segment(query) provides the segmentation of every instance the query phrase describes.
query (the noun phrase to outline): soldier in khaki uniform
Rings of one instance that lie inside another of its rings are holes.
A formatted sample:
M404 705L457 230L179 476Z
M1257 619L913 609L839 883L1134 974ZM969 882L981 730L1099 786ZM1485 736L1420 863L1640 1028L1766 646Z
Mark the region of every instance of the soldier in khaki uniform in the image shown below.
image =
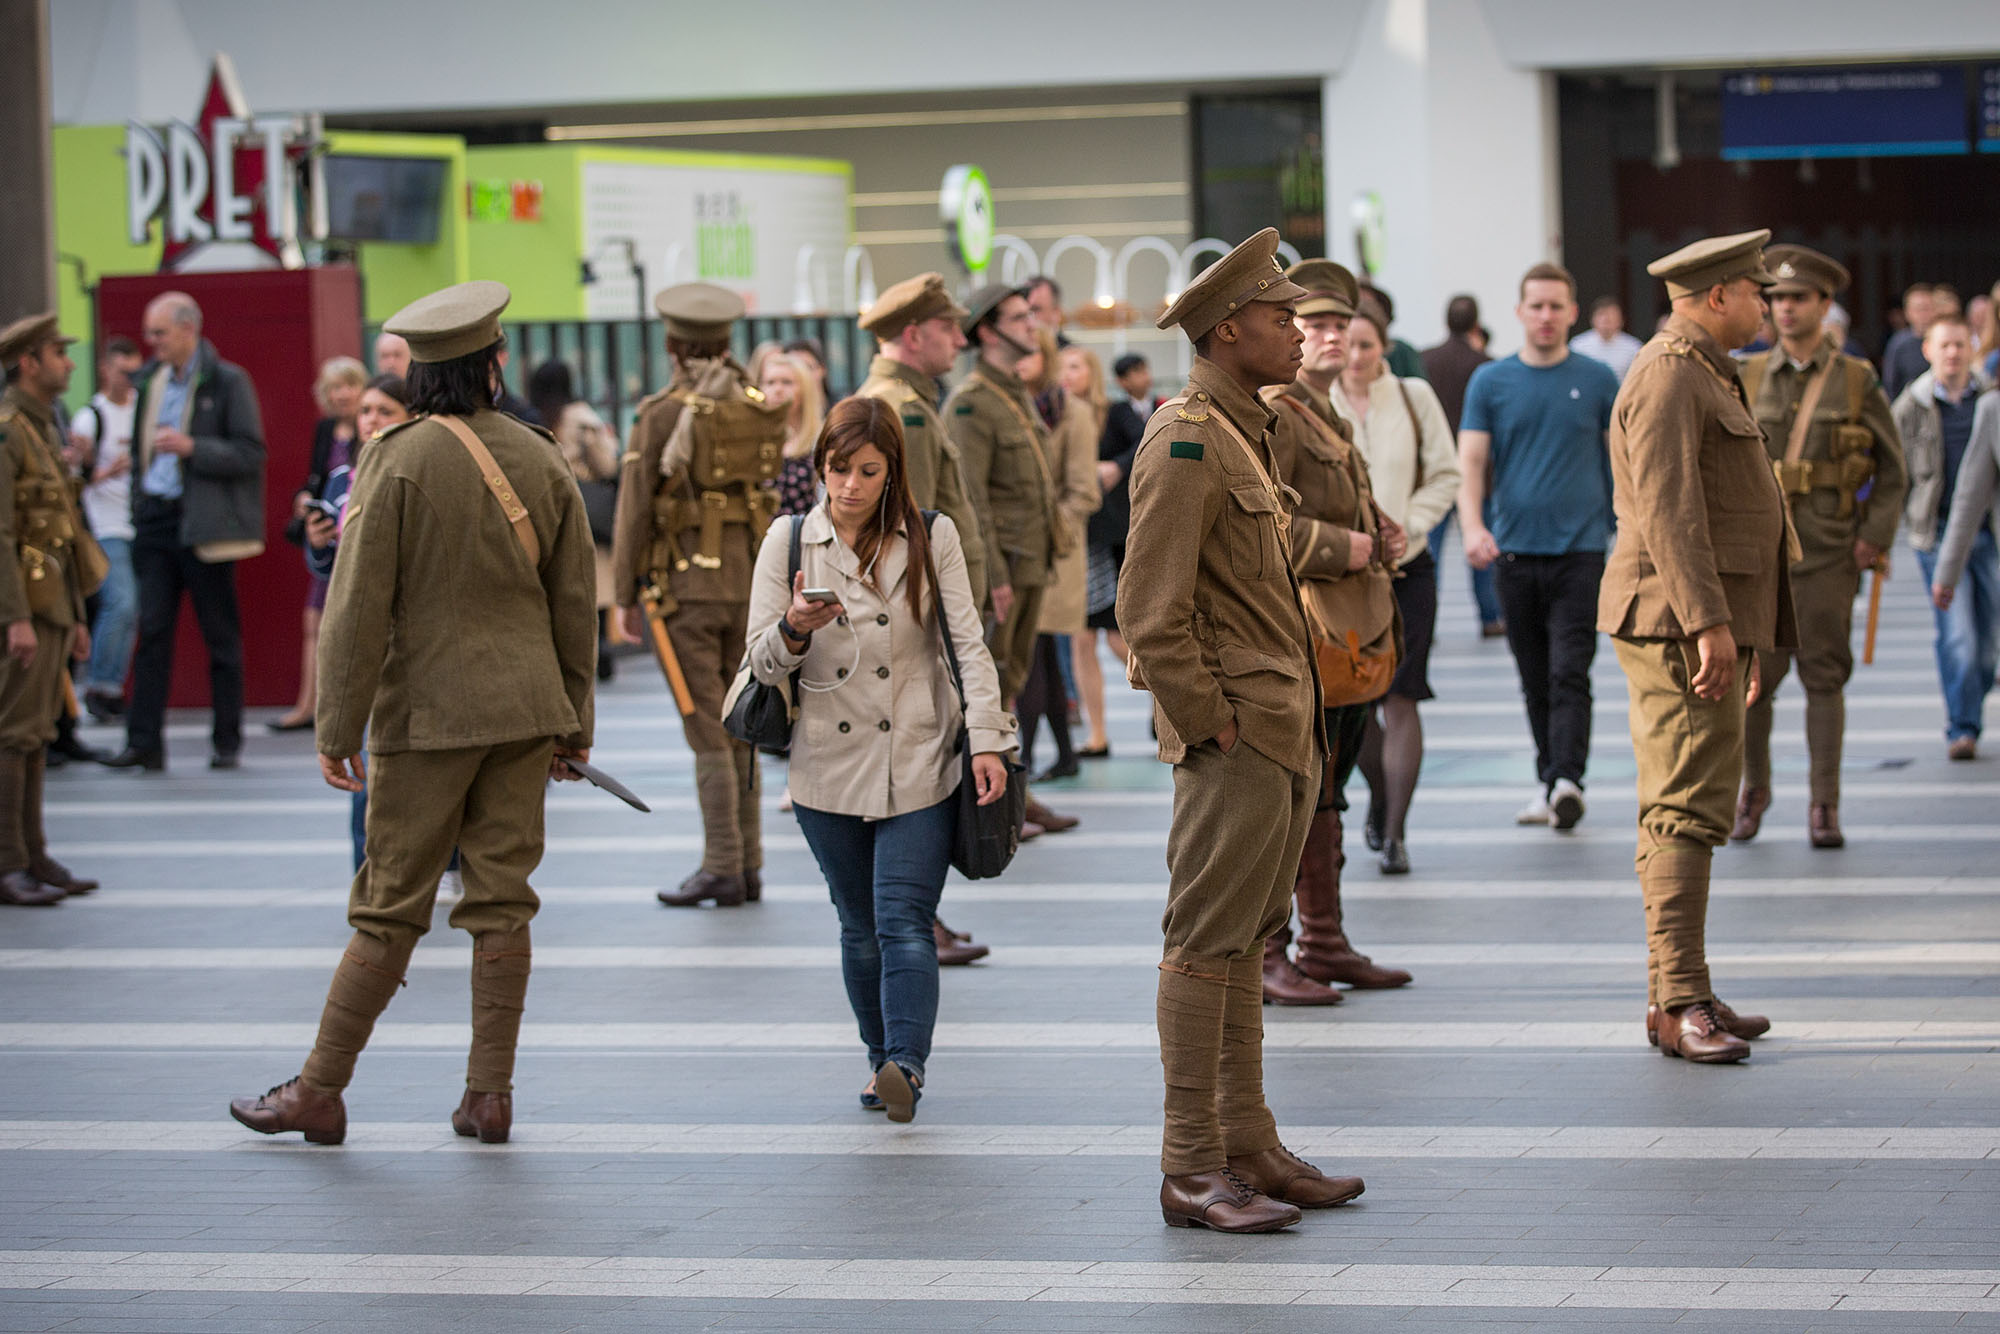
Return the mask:
M0 622L6 626L5 658L0 660L0 905L48 906L97 888L97 881L79 878L47 854L42 814L46 748L56 735L54 720L63 708L66 663L88 657L90 640L83 600L104 576L105 560L77 513L64 468L52 406L68 386L73 366L54 313L23 318L0 331L0 367L4 367L7 388L0 398Z
M1308 292L1297 300L1297 319L1304 336L1300 373L1290 385L1262 392L1277 414L1269 441L1276 477L1299 495L1289 528L1292 566L1317 626L1338 639L1354 631L1356 646L1391 654L1399 631L1390 574L1406 542L1400 528L1374 505L1366 460L1352 444L1352 428L1333 408L1330 391L1345 363L1345 333L1358 301L1358 283L1346 268L1328 259L1312 259L1293 265L1285 275ZM1288 1005L1331 1005L1342 999L1332 982L1365 989L1397 987L1412 980L1408 971L1380 967L1353 949L1344 932L1340 895L1345 785L1356 763L1370 711L1367 702L1350 701L1324 710L1330 773L1308 831L1294 886L1300 927L1297 962L1288 957L1289 920L1265 941L1263 983L1266 1002Z
M1649 959L1647 1033L1664 1054L1705 1062L1741 1061L1770 1021L1736 1013L1716 998L1707 970L1705 932L1712 850L1728 840L1733 795L1742 770L1745 703L1757 699L1756 656L1795 641L1787 567L1797 545L1729 350L1753 337L1763 315L1765 230L1700 241L1652 263L1647 271L1665 282L1674 310L1669 322L1636 356L1615 402L1609 442L1618 537L1600 585L1597 629L1610 634L1628 682L1639 808L1636 862L1645 908Z
M668 387L641 402L623 458L611 566L614 593L628 637L653 643L646 619L659 617L693 709L683 713L684 734L692 751L705 840L701 866L675 889L661 889L656 896L666 906L737 906L761 897L760 774L754 750L726 734L721 723L723 700L743 658L748 606L756 553L775 513L787 415L769 404L730 353L730 328L746 311L737 294L709 284L690 283L664 289L655 299L675 372Z
M1862 573L1879 564L1893 541L1908 485L1908 472L1888 400L1868 362L1844 355L1822 332L1823 317L1850 275L1836 260L1800 245L1779 245L1767 251L1767 263L1779 281L1767 290L1780 346L1745 360L1740 374L1786 497L1804 556L1789 571L1799 630L1798 675L1806 693L1806 733L1810 758L1809 840L1817 848L1839 848L1845 843L1838 818L1845 689L1853 670L1852 612ZM1794 657L1781 649L1760 657L1761 695L1747 714L1744 776L1732 838L1754 839L1770 801L1773 698Z
M991 640L1003 696L1010 704L1026 679L1038 625L1040 603L1054 552L1054 484L1047 465L1045 432L1015 367L1036 350L1034 318L1024 295L1018 289L989 285L973 295L962 325L977 354L973 369L945 401L944 418L949 436L959 451L966 491L978 518L995 627Z
M530 924L540 902L528 882L543 853L545 782L574 776L561 758L587 759L592 736L596 627L593 545L581 496L551 437L494 408L501 312L510 294L498 282L471 282L435 292L398 312L384 326L411 344L410 406L421 415L368 443L360 452L319 641L316 733L321 771L331 787L368 793L365 859L352 884L348 917L356 931L333 977L314 1047L298 1076L263 1095L232 1101L231 1115L259 1133L302 1131L310 1143L340 1143L347 1127L342 1092L380 1014L401 984L414 946L430 925L438 881L457 846L464 889L449 921L472 935L472 1037L465 1092L451 1122L459 1134L502 1143L511 1127L511 1078L530 965ZM370 770L360 760L365 726Z
M1305 294L1276 264L1277 231L1268 227L1197 278L1157 322L1190 336L1197 354L1185 393L1156 409L1136 453L1131 475L1132 517L1116 612L1129 646L1131 683L1153 693L1160 758L1174 766L1174 811L1166 852L1170 876L1156 1009L1166 1093L1160 1205L1169 1225L1266 1232L1299 1222L1299 1208L1338 1204L1362 1193L1358 1178L1329 1179L1284 1149L1262 1091L1262 963L1265 941L1287 921L1299 858L1321 789L1324 755L1320 681L1290 556L1289 492L1273 476L1269 438L1275 415L1257 391L1293 381L1301 362L1293 302Z
M875 336L880 346L856 395L879 399L896 407L904 438L905 475L913 502L921 509L943 513L965 537L963 547L974 606L982 605L986 596L985 548L978 515L967 496L957 449L945 429L937 407L937 378L949 372L966 341L960 323L968 313L951 295L941 274L931 272L901 281L886 289L858 321L861 328ZM968 965L990 954L989 947L933 918L938 963L948 966Z

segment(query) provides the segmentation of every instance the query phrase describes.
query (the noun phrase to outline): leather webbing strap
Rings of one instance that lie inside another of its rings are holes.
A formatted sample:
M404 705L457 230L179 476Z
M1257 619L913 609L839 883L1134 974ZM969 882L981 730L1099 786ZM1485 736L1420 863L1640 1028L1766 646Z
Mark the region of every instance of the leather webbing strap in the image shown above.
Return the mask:
M433 418L455 435L473 458L487 487L501 507L532 566L539 567L539 543L526 507L488 449L461 417L437 414Z
M1830 354L1827 363L1817 371L1805 390L1792 423L1784 456L1784 462L1794 464L1800 461L1803 449L1810 433L1814 414L1833 370L1841 355L1837 351Z

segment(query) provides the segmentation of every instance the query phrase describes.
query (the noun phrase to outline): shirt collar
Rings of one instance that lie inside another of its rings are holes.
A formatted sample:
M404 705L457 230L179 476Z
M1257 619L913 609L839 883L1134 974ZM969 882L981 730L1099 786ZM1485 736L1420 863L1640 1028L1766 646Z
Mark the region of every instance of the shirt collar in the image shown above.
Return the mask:
M1943 380L1933 374L1933 397L1954 407L1962 405L1967 399L1975 396L1978 391L1977 381L1969 375L1963 389L1956 396L1948 390Z
M1676 314L1669 318L1663 332L1686 341L1726 379L1733 380L1738 378L1737 364L1717 339L1698 323L1684 315Z
M924 374L916 368L895 358L878 353L870 362L869 374L900 379L921 392L925 401L935 406L936 387L934 378Z

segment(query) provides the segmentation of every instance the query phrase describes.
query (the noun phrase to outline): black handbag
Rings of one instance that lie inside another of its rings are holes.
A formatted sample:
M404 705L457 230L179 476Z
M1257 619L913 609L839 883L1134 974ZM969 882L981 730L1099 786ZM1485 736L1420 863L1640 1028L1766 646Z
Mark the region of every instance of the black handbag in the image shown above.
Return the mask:
M1027 795L1024 767L1002 755L1007 772L1005 793L999 800L980 806L965 718L966 699L960 666L946 616L941 590L933 580L935 615L947 662L961 706L961 722L956 741L962 776L956 795L955 827L950 862L968 881L1002 875L1017 852L1026 815ZM936 511L923 511L927 529L934 526Z
M751 677L737 695L735 705L722 721L728 735L766 754L783 757L789 754L793 724L796 717L801 669L794 669L785 685L770 684ZM787 588L792 587L801 562L801 530L804 516L794 516L789 541ZM739 671L749 673L748 649Z
M582 480L578 483L594 545L607 548L613 545L616 519L618 486L615 480Z

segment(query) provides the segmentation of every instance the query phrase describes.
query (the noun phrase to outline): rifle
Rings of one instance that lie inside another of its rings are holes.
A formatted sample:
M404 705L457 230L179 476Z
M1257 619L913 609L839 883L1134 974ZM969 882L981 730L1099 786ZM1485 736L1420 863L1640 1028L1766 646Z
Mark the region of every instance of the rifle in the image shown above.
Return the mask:
M1889 573L1889 555L1885 551L1870 568L1873 573L1865 628L1863 661L1864 665L1872 665L1879 622L1883 585Z
M684 717L691 716L696 709L686 679L664 624L665 615L658 592L650 589L640 595L642 608L645 614L654 651L665 675L679 712Z

